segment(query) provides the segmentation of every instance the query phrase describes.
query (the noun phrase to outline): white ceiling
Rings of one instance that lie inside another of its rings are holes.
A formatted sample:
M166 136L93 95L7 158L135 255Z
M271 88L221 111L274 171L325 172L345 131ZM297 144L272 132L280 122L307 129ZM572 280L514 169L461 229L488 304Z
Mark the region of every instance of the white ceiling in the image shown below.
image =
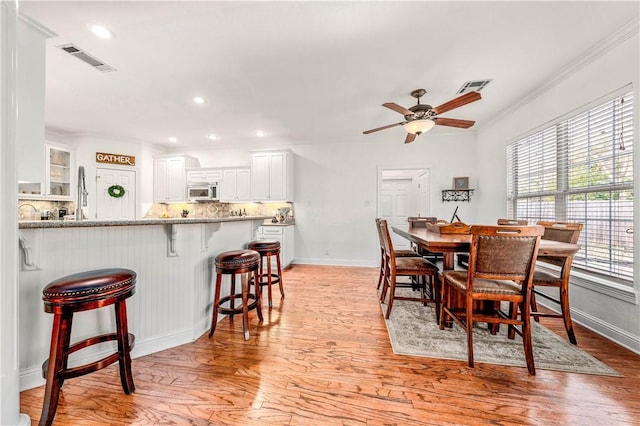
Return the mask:
M361 131L401 121L403 116L380 105L392 101L408 108L416 103L408 94L418 87L429 91L421 102L436 106L453 98L466 80L494 79L482 92L483 99L442 115L451 118L476 120L476 126L467 130L437 126L429 133L454 134L476 130L532 94L572 64L584 57L595 45L638 16L638 2L457 1L387 2L231 2L209 1L113 2L21 1L19 11L59 35L47 41L46 102L46 127L59 134L90 134L155 143L170 149L254 143L257 128L266 132L265 145L351 141L379 138L402 145L405 133L399 127L364 136ZM104 74L55 47L70 42L119 70ZM104 24L116 34L112 40L97 39L87 28L92 23ZM198 94L209 102L199 107L190 100ZM212 142L204 137L214 132L220 139ZM180 139L175 145L166 141L170 135Z

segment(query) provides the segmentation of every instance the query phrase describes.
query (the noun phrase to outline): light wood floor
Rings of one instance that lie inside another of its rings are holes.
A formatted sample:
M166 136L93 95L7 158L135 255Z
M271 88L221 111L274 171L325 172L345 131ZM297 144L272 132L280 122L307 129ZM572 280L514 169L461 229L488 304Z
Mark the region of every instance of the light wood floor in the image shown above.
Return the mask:
M265 322L259 326L254 311L251 316L251 340L244 342L240 318L223 320L210 340L206 334L194 343L135 359L132 366L137 391L131 395L122 394L116 365L80 378L65 381L55 420L58 425L196 424L265 425L448 425L452 424L549 425L638 425L640 417L640 357L582 328L577 328L578 344L584 349L624 375L620 378L564 373L537 369L537 376L529 376L525 368L477 364L472 370L463 362L393 355L376 294L377 269L371 268L334 267L295 265L284 273L286 299L274 303L273 311L264 308ZM43 396L43 386L21 393L21 412L27 413L34 423L39 419ZM566 338L559 322L547 319L545 323Z

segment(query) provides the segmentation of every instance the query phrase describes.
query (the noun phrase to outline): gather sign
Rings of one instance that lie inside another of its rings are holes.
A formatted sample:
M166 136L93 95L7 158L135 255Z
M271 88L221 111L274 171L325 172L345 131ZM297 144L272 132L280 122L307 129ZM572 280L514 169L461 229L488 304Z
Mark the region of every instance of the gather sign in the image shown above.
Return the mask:
M100 163L115 164L120 165L135 166L135 156L126 155L122 154L114 154L108 153L96 152L96 162Z

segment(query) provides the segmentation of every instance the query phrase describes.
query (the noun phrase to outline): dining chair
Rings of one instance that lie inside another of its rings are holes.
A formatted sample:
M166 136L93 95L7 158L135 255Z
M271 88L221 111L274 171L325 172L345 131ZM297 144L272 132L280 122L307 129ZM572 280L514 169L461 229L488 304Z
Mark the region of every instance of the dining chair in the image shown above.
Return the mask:
M422 257L396 257L387 222L386 220L382 219L378 222L384 249L384 265L383 284L381 292L381 302L384 302L387 298L385 293L389 293L385 318L389 319L392 309L394 300L400 300L419 301L426 305L429 301L436 303L436 312L439 312L440 295L437 281L438 267ZM420 294L419 298L396 294L396 288L403 287L407 287L416 288L416 282ZM416 277L416 281L407 283L396 281L400 277Z
M533 290L531 300L531 314L537 322L540 317L562 318L571 344L578 345L573 328L570 310L569 297L569 280L573 256L562 257L540 256L536 259L542 263L535 268L533 279ZM542 239L577 244L583 225L579 223L538 221L537 225L541 226L545 229ZM539 312L536 301L538 295L559 305L562 313ZM559 289L559 297L555 297L537 289L537 287L554 287ZM542 264L553 265L556 268L541 268Z
M545 229L541 226L473 226L469 229L472 236L470 249L469 266L468 271L448 270L442 272L442 304L440 312L440 330L444 329L445 324L453 320L463 328L467 335L468 365L474 368L473 343L473 323L486 323L494 327L500 324L508 324L508 338L514 338L516 333L522 337L527 367L529 374L535 375L531 336L531 325L529 313L534 264L537 254L539 242ZM508 302L509 312L501 311L500 302Z
M384 243L379 224L380 218L376 218L376 230L377 230L380 247L381 256L379 277L377 285L377 289L380 289L381 283L383 282L383 278L385 269L385 264ZM399 258L406 257L421 257L420 254L413 250L395 250L394 253L395 257Z
M524 226L528 225L528 220L524 219L514 219L500 218L496 221L498 225L505 225L520 226Z
M515 219L499 218L497 221L497 225L525 226L529 224L527 220ZM457 263L459 267L467 268L468 266L469 257L468 253L458 253L457 256Z
M441 223L447 221L440 221L435 217L411 217L410 215L407 219L411 227L416 228L426 228L428 223L433 224ZM428 260L432 262L442 261L442 253L435 253L418 246L417 246L412 243L414 250L418 252L422 256Z

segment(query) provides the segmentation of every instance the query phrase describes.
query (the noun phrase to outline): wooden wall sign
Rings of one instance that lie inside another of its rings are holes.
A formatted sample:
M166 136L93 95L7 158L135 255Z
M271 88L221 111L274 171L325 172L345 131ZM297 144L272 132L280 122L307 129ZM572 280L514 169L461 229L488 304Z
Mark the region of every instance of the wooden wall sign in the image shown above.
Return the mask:
M120 165L135 166L135 156L126 155L120 154L114 154L108 153L96 152L96 162L101 163L113 164Z

